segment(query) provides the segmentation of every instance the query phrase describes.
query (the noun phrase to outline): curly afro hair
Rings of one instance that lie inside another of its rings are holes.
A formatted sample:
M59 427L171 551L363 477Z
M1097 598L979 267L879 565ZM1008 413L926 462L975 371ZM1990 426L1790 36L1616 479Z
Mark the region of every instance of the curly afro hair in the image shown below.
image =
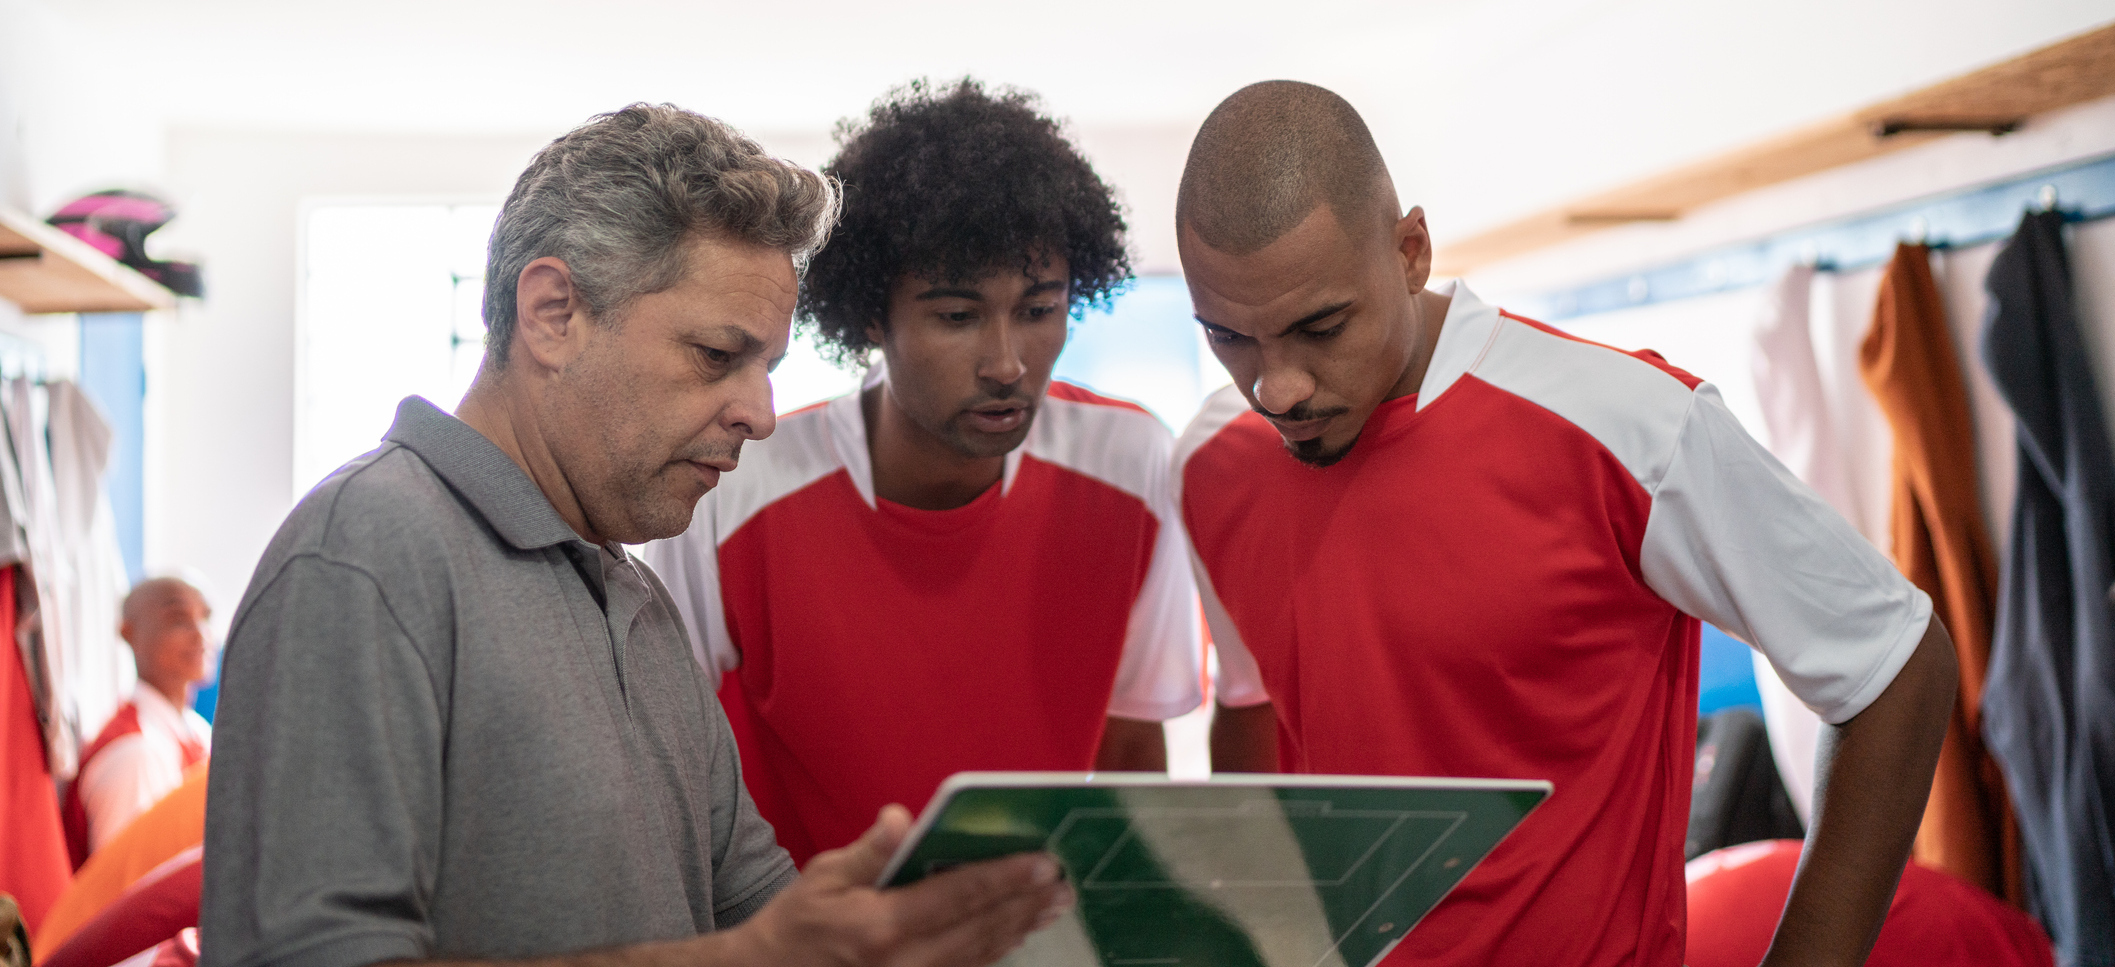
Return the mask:
M823 171L843 186L842 219L804 274L799 310L840 364L861 364L875 345L865 332L870 322L886 323L889 292L905 274L947 283L969 281L1008 264L1027 266L1034 251L1062 251L1069 264L1071 309L1075 319L1089 306L1106 306L1132 277L1124 219L1114 196L1031 93L1012 89L989 91L971 78L940 87L919 80L891 92L873 106L863 124L841 121L835 134L841 151Z

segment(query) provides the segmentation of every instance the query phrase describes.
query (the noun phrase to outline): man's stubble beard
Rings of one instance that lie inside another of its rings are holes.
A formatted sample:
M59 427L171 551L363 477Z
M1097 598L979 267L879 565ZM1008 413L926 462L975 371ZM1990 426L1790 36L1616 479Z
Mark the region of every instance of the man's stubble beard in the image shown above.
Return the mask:
M573 405L557 408L566 413L572 428L588 440L586 448L595 454L594 468L567 468L568 480L591 527L606 539L628 544L675 537L688 529L697 502L710 488L699 490L696 498L684 499L677 491L695 484L673 478L694 473L683 461L714 462L739 459L741 443L696 445L674 457L655 439L643 418L654 410L621 371L592 350L563 372L553 390L571 398ZM587 479L576 479L572 474L582 471Z

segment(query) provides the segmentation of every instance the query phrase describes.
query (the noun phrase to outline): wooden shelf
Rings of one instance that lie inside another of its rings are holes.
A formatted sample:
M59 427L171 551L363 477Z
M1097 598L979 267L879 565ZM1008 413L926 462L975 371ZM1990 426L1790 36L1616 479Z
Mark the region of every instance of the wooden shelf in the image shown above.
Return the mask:
M1929 142L1961 129L2005 130L2031 116L2115 93L2115 25L2109 25L1993 66L1714 158L1546 211L1456 241L1439 240L1433 271L1449 276L1630 221L1672 221L1699 206L1737 194Z
M0 299L12 301L24 314L143 311L173 308L177 298L169 290L103 254L88 244L38 220L10 210L0 209Z

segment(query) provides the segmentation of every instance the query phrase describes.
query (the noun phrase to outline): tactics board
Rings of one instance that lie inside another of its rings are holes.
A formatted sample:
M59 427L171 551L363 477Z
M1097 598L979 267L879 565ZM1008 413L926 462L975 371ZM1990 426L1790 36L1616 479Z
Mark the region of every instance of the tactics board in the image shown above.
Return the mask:
M1242 775L1185 783L1145 775L1064 773L963 773L945 782L880 882L899 886L967 861L1043 849L1060 858L1079 897L1071 942L1031 943L1032 961L1120 967L1367 967L1395 944L1550 792L1548 783L1527 781Z

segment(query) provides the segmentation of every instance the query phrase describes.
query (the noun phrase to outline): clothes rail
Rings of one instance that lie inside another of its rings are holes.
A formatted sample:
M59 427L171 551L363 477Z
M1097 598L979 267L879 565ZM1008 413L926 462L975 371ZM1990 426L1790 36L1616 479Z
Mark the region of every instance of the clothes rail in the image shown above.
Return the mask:
M2115 215L2115 153L2042 170L1997 183L1975 187L1712 249L1680 262L1570 288L1508 300L1533 317L1553 321L1762 285L1790 264L1805 263L1829 270L1851 270L1885 262L1900 241L1922 241L1936 248L1964 248L2008 237L2017 227L2023 211L2059 208L2070 222L2088 221Z

